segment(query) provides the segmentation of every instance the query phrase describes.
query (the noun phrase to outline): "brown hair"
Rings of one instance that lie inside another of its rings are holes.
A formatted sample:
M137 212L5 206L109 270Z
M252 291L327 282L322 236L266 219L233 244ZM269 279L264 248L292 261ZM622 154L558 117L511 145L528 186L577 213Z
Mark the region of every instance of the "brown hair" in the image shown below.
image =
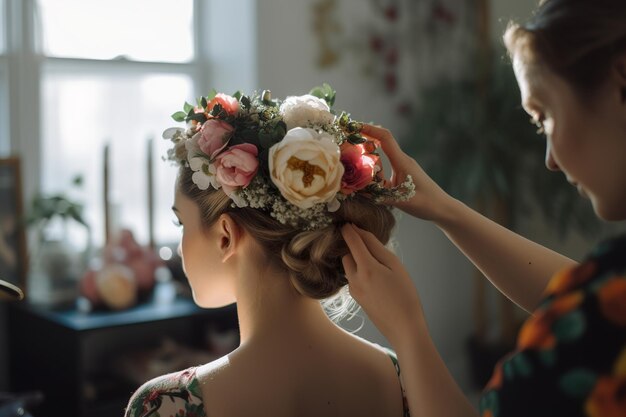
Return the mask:
M533 62L544 62L552 71L566 80L582 94L591 94L605 79L616 56L626 50L626 0L546 0L541 2L532 19L523 26L510 23L503 38L510 53L521 52Z
M288 272L293 285L301 294L316 299L324 299L334 295L347 283L344 273L341 260L348 250L340 232L340 227L347 223L353 223L359 227L371 232L384 244L388 243L395 221L391 207L374 203L371 199L361 196L350 198L342 202L341 207L334 215L333 224L320 230L304 231L281 223L265 212L251 208L233 208L231 199L221 190L201 190L192 182L192 170L181 165L177 185L179 190L197 204L201 212L203 227L210 227L223 213L227 213L257 241L265 250L267 256Z

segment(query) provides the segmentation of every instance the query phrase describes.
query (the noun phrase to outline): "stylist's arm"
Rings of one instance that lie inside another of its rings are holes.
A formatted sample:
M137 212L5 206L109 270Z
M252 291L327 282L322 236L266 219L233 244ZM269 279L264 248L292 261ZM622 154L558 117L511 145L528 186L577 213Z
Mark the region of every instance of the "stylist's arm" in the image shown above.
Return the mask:
M371 125L364 125L362 133L378 139L384 152L388 157L393 171L389 181L389 186L396 186L402 183L408 175L412 175L416 188L416 194L411 200L404 202L389 202L398 208L415 217L431 221L439 227L448 237L501 292L527 311L533 311L539 302L551 276L565 267L576 265L574 261L511 231L475 211L446 193L433 181L415 161L402 150L389 130ZM363 306L368 312L368 305Z
M402 375L412 416L461 417L478 416L450 374L431 340L424 318L419 297L409 275L399 259L379 242L374 235L352 225L345 225L341 231L351 253L342 259L352 296L362 305L367 306L366 311L374 323L385 335L395 349L402 367Z

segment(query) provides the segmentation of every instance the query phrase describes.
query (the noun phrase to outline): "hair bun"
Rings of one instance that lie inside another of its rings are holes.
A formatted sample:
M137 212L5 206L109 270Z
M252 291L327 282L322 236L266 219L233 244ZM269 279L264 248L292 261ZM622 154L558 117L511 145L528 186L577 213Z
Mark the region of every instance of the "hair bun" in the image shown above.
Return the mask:
M386 245L396 222L390 207L374 203L370 198L356 197L344 201L340 210L336 212L335 224L322 229L314 231L304 231L295 235L289 242L285 242L281 251L282 262L289 268L292 283L302 294L315 299L324 299L336 294L347 282L343 268L342 259L349 251L340 232L339 226L348 223L352 223L372 233Z
M341 263L341 257L347 253L347 249L338 230L335 226L330 226L324 229L315 231L305 231L298 234L283 246L281 253L282 260L289 270L290 276L293 284L299 292L306 296L317 299L323 299L332 296L342 287L347 284Z

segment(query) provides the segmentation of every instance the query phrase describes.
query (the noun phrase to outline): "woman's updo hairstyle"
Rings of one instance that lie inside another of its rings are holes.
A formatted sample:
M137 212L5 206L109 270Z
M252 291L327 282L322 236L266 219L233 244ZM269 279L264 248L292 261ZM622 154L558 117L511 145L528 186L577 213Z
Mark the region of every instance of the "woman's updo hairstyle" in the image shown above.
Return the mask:
M524 25L510 24L504 36L504 41L510 53L521 52L528 63L545 63L554 72L566 80L584 96L590 96L605 81L611 66L618 55L626 52L626 0L546 0L541 2L532 19Z
M221 190L212 189L200 190L192 180L192 170L181 165L179 170L178 185L179 190L198 205L204 227L210 227L222 214L227 213L263 247L267 256L288 271L292 284L301 294L314 299L325 299L337 294L339 290L347 284L342 265L342 257L349 252L340 232L341 227L346 223L352 223L372 233L385 244L389 241L391 233L395 225L395 218L390 207L374 203L372 199L358 195L342 202L340 209L334 213L333 224L319 230L305 231L281 223L260 209L232 207L232 200Z

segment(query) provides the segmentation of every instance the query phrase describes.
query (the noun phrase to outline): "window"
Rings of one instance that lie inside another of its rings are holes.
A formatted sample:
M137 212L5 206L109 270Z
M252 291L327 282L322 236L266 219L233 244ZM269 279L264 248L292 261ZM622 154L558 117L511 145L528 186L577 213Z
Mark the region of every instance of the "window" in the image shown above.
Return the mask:
M171 209L176 169L160 159L169 146L161 137L162 130L175 124L169 116L196 95L199 60L195 53L194 0L108 0L104 2L86 2L82 0L37 0L37 24L40 35L39 48L44 57L41 69L41 189L45 192L54 192L67 189L75 175L82 175L85 181L81 189L73 190L71 195L85 204L87 221L92 227L94 243L99 246L104 241L103 165L105 144L109 144L110 192L114 225L131 228L140 243L148 243L147 148L151 138L154 177L155 241L161 245L177 241L181 232L172 225Z
M176 123L169 117L186 102L214 87L227 91L256 89L256 2L252 0L230 0L226 2L195 0L118 0L96 1L72 0L0 0L0 155L11 153L21 155L22 161L24 195L27 202L38 192L48 194L63 192L85 204L85 215L91 227L94 246L100 247L104 241L103 156L105 143L110 145L111 194L115 218L121 227L131 227L140 243L148 243L147 148L150 137L153 144L155 239L157 244L168 244L178 241L181 232L173 226L172 201L176 168L160 159L170 145L160 138L162 131ZM79 226L66 230L77 245L84 244L84 231ZM82 188L71 188L71 181L75 175L82 175L85 182Z

